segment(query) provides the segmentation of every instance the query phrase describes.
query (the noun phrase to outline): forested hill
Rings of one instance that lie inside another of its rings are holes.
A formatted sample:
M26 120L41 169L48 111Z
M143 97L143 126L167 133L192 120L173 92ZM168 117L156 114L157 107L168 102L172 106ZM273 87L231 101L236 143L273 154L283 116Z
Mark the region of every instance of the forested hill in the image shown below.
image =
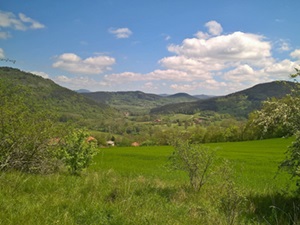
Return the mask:
M114 109L104 103L96 102L86 97L68 89L60 86L55 83L49 79L45 79L39 76L29 73L21 71L18 69L6 67L0 67L0 82L6 84L17 86L20 86L29 91L28 100L34 102L38 105L42 106L46 109L54 111L61 115L61 119L66 121L71 120L79 121L79 120L88 118L103 119L112 115L116 113Z
M274 82L259 84L252 87L248 89L224 96L211 98L204 100L200 100L195 102L174 104L167 105L160 107L152 109L151 113L163 114L174 113L184 113L191 114L197 111L214 111L220 113L225 113L230 114L234 116L241 117L247 117L249 113L261 107L262 101L266 100L273 97L280 98L290 93L292 89L296 87L297 83L282 81L274 81Z
M154 94L146 93L139 91L131 91L109 92L99 92L81 93L83 95L93 100L98 102L107 104L119 110L128 112L133 113L147 113L151 109L160 106L173 103L188 102L196 101L199 99L185 93L178 93L173 95L163 96Z

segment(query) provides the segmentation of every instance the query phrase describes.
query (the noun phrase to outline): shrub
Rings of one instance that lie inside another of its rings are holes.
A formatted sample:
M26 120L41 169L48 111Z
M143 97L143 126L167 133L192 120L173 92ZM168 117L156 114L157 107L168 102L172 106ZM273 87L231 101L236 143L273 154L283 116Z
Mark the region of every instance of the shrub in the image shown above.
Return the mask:
M90 136L86 131L78 129L79 130L74 130L62 140L62 145L60 155L60 157L63 161L65 165L68 169L71 175L79 175L81 171L89 166L91 162L92 158L96 152L97 141L88 141L88 137Z
M60 129L56 122L56 116L52 113L42 109L36 104L30 101L30 98L25 98L30 92L23 87L14 87L9 85L9 83L1 82L0 85L0 137L0 170L6 170L11 169L31 173L49 173L55 171L59 163L55 156L57 149L57 145L49 145L49 140L63 132L64 129Z
M191 144L187 141L177 141L174 145L174 151L172 156L170 157L171 161L171 168L181 170L187 172L189 177L190 182L190 186L196 191L200 191L204 184L208 181L211 176L213 171L213 167L216 159L215 151L206 146L197 144Z

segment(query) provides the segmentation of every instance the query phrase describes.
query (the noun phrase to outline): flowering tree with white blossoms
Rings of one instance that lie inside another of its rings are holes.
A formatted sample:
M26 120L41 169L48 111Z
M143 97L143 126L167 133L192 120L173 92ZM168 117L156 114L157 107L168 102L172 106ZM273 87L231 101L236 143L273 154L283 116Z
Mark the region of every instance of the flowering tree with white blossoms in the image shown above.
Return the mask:
M281 129L284 129L288 135L295 135L295 140L292 145L288 147L286 154L286 159L280 164L280 168L287 170L291 175L297 179L297 185L300 192L300 83L299 86L290 94L281 99L272 99L264 102L263 106L261 110L255 112L256 116L255 117L254 123L263 129L263 132L266 133L271 131L281 126ZM291 75L291 77L296 79L300 74L300 70L296 68L296 73Z

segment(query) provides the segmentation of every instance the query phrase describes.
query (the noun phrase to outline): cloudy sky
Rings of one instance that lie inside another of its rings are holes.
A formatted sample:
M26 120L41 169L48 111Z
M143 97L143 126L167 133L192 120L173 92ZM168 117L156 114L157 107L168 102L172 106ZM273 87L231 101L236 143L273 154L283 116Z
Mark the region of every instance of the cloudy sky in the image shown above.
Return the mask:
M92 91L133 91L138 90L155 94L185 92L191 94L204 94L223 95L247 88L259 83L277 80L289 80L288 75L294 72L294 68L300 66L300 19L299 14L300 0L205 0L78 0L68 1L38 0L24 1L11 0L2 2L0 6L0 66L15 67L53 80L57 83L71 89L88 89Z

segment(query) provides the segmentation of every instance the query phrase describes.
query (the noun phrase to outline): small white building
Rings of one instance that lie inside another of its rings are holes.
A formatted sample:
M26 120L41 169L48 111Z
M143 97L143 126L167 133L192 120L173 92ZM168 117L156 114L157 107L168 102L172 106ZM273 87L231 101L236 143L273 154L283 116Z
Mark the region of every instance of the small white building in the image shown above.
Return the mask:
M107 146L113 146L111 147L115 146L115 145L114 141L110 141L112 140L106 142L107 144Z

